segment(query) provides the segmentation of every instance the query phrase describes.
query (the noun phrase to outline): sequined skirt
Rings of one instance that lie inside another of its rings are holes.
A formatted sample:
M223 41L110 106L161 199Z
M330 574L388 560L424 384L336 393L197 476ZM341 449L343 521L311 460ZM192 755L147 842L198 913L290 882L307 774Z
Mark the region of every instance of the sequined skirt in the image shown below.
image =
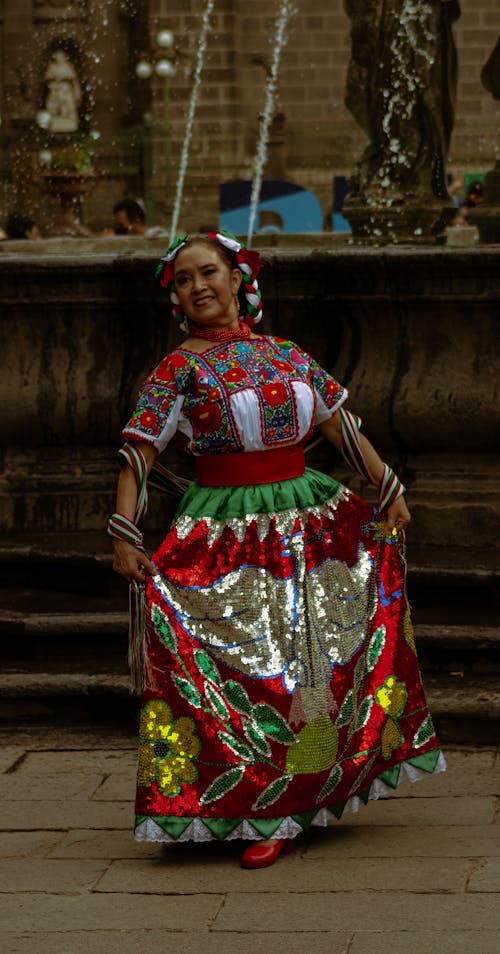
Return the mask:
M416 778L444 767L423 692L406 594L403 544L400 538L385 539L384 526L371 506L325 475L309 469L302 477L254 487L203 488L195 484L185 494L171 528L153 559L158 570L147 589L149 661L155 687L144 694L141 709L136 838L160 841L293 836L311 824L324 824L350 807L395 787L402 778Z

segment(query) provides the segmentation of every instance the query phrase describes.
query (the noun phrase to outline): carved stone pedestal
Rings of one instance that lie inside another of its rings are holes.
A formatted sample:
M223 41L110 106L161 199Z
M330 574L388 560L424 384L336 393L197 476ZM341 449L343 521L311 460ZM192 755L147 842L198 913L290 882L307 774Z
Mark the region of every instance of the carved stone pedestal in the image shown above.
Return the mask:
M444 207L440 204L421 206L411 204L382 207L364 200L348 197L343 209L343 214L350 224L354 241L365 244L380 244L429 245L438 238L454 216L456 210L452 207Z

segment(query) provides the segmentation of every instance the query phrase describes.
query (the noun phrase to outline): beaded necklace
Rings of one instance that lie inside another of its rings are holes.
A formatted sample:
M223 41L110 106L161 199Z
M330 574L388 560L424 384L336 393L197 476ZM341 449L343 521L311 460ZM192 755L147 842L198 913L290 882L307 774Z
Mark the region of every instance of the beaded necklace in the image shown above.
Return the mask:
M215 341L221 341L223 342L237 340L244 340L250 338L251 330L248 324L239 319L238 328L228 329L207 328L200 326L192 321L190 332L192 337Z

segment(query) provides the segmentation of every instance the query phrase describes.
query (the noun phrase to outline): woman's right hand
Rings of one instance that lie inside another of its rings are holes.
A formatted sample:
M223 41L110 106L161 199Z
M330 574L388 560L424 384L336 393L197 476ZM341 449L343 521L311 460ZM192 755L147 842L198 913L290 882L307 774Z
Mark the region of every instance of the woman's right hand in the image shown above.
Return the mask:
M119 574L123 576L129 582L135 581L139 583L145 581L146 574L154 574L156 569L149 559L144 551L138 549L126 541L113 539L114 551L113 569Z

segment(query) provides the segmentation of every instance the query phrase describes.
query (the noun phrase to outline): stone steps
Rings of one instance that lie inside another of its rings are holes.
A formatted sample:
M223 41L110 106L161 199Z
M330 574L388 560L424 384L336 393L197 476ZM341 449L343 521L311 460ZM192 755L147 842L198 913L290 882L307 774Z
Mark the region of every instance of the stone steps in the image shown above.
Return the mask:
M89 533L47 534L28 538L21 535L4 536L0 544L0 651L4 672L0 694L0 717L24 720L124 720L137 713L137 700L129 695L126 659L128 622L127 613L128 585L113 573L111 551L105 533ZM420 661L431 708L438 727L449 740L488 741L500 726L500 717L495 699L500 696L500 630L498 626L498 588L500 572L494 551L471 548L437 548L420 551L414 547L410 549L408 584ZM158 536L147 541L150 551L158 544Z
M0 693L0 721L16 722L35 721L41 724L112 722L118 724L133 723L138 714L139 699L131 694L127 673L91 672L51 672L4 673ZM497 744L500 730L500 673L486 677L466 675L427 675L425 679L426 696L438 734L442 742L485 744Z

